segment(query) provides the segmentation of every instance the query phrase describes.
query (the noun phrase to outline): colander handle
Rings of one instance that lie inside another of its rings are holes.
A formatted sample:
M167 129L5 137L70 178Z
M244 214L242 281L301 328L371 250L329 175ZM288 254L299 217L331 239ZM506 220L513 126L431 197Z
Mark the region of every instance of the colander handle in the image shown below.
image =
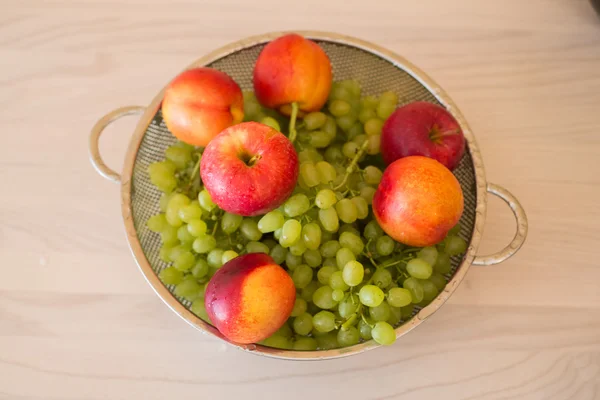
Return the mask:
M527 235L528 227L528 222L524 209L515 196L506 189L498 185L492 183L488 183L487 188L487 192L497 196L507 203L516 218L517 226L516 234L508 246L494 254L483 256L476 256L472 265L487 266L497 264L504 261L517 253L524 243Z
M140 114L144 112L146 108L141 106L125 106L112 111L107 114L97 121L91 131L89 142L90 160L97 172L105 178L116 183L119 183L121 179L121 175L107 166L102 159L99 149L99 139L105 128L110 124L116 120L127 115Z

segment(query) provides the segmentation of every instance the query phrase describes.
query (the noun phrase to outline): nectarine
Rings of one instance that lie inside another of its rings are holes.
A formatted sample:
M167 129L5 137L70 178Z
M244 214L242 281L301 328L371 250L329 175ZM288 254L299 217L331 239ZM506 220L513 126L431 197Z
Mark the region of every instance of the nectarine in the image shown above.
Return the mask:
M399 242L412 246L422 247L435 245L444 239L450 229L456 225L462 215L464 203L462 190L458 181L451 171L435 160L424 156L409 156L395 161L386 168L373 199L373 211L378 223L387 234Z
M185 71L179 75L167 86L162 104L163 117L168 129L180 140L189 144L204 147L222 130L243 120L243 96L240 88L234 80L223 72L209 68L196 68Z
M270 336L280 328L290 316L295 302L296 292L293 281L286 271L276 263L269 255L262 253L251 253L234 258L221 267L211 279L206 289L205 298L206 309L210 319L221 333L230 340L239 343L254 343L262 340Z

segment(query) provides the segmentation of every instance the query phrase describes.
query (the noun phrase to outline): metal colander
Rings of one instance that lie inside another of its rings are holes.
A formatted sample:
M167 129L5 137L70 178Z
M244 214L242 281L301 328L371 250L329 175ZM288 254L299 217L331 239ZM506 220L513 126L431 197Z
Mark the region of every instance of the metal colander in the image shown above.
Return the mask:
M452 258L452 272L446 276L449 283L433 302L424 308L416 308L412 317L395 329L398 337L413 329L439 308L455 290L471 265L491 265L503 261L518 251L526 238L527 222L524 211L516 199L505 189L486 182L482 160L471 130L460 112L443 90L421 71L403 58L377 46L357 39L330 33L312 32L299 32L317 42L329 56L333 68L334 80L353 79L360 81L365 96L391 90L399 96L399 105L421 100L436 103L448 109L458 121L466 137L468 148L459 166L454 172L462 187L465 204L460 234L469 244L466 255ZM188 310L191 303L173 295L173 286L164 286L156 275L168 265L159 258L159 251L161 247L160 236L145 227L149 217L158 213L161 193L151 184L147 170L149 164L164 159L164 150L176 141L165 126L160 109L162 90L148 107L124 107L107 114L93 128L90 140L91 161L100 174L109 179L121 183L123 216L130 247L141 271L154 290L169 307L190 324L206 333L227 341L215 328L201 320ZM261 50L267 42L283 34L283 32L267 34L242 40L217 50L198 60L189 67L208 66L226 72L245 90L251 90L253 66ZM498 195L510 206L517 220L517 232L511 243L497 254L483 257L475 256L481 236L486 212L487 192ZM99 136L108 124L121 116L143 112L128 149L122 175L113 171L103 163L98 150ZM253 344L249 345L231 344L244 350L275 357L295 359L322 359L339 357L359 353L378 346L373 340L345 348L319 351L301 351L281 350Z

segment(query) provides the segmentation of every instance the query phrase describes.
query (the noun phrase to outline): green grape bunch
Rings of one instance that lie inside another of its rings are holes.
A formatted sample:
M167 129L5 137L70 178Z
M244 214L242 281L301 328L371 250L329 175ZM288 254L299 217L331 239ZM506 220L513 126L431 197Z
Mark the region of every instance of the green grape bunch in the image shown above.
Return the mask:
M158 276L180 299L189 302L192 313L210 323L204 304L206 285L214 273L227 261L246 253L267 253L289 273L297 289L297 298L289 320L274 334L260 343L267 346L303 351L324 350L354 345L372 339L381 345L391 345L396 339L395 328L410 319L416 310L429 304L445 287L452 271L451 257L466 252L467 242L459 236L460 226L453 228L442 242L434 246L422 248L407 247L386 235L373 217L372 200L383 173L384 165L380 156L381 132L384 122L398 106L398 96L392 91L362 97L359 83L352 80L334 82L327 104L322 111L308 113L297 125L297 138L294 144L300 160L299 177L294 193L278 208L258 217L243 217L220 210L203 187L198 171L203 149L179 142L165 150L165 160L151 164L148 169L151 182L163 193L160 202L160 213L149 218L146 225L161 238L160 258L167 265ZM288 126L288 119L273 110L262 108L251 91L244 94L245 120L261 122L279 131Z

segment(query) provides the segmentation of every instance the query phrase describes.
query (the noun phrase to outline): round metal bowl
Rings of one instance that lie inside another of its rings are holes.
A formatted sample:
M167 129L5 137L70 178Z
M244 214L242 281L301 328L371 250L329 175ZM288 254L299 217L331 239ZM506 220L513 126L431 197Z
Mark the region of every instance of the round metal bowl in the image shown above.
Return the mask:
M335 80L354 78L361 83L364 94L377 94L389 89L398 93L400 105L419 100L429 101L443 106L459 121L469 146L459 166L454 172L460 182L464 193L465 205L460 234L470 244L463 257L453 257L453 271L446 276L449 284L427 307L416 308L412 317L396 328L397 338L408 333L441 307L456 289L471 265L490 265L500 263L516 253L525 241L527 230L527 222L524 210L515 197L502 187L487 182L481 157L474 136L462 114L445 92L430 78L419 69L400 56L378 46L361 40L337 34L311 31L299 33L321 45L330 58ZM160 241L159 236L149 231L145 225L146 219L159 212L160 192L151 184L146 170L149 164L163 159L165 149L175 141L163 122L160 109L164 88L147 107L132 106L119 108L100 119L92 130L90 140L90 156L92 164L101 175L110 180L121 184L121 197L123 218L131 251L143 275L160 298L186 322L205 333L225 341L236 347L257 354L286 359L329 359L357 354L380 346L371 340L346 348L318 351L297 351L276 349L258 345L243 345L229 342L217 329L206 323L188 310L190 303L173 295L173 287L164 286L157 275L166 265L159 257ZM286 33L278 32L247 38L221 48L197 60L188 67L208 66L224 71L233 77L244 90L252 89L252 70L258 54L266 43ZM488 192L506 201L514 214L517 222L517 232L508 246L496 254L485 256L476 256L484 225ZM132 138L125 159L123 170L120 175L104 164L98 151L98 141L103 129L110 123L121 116L142 113Z

